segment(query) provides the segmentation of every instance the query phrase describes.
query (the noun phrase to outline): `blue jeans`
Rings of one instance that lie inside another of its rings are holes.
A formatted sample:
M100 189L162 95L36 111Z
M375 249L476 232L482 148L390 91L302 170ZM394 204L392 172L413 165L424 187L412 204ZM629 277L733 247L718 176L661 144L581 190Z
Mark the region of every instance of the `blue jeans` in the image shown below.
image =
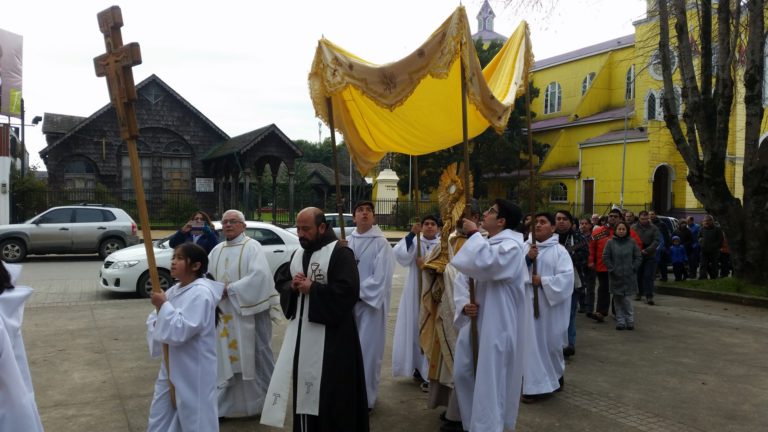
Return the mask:
M645 296L647 300L652 299L654 294L654 285L656 269L656 263L655 259L644 259L642 262L638 273L640 276L641 285L638 287L639 289L638 295Z

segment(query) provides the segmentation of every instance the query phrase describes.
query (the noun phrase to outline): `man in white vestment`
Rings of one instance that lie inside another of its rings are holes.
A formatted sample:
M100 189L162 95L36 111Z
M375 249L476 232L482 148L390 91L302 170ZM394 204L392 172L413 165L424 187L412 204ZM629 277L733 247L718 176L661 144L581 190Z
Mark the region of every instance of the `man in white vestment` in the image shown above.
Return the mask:
M555 233L555 217L550 213L540 213L536 215L535 235L536 243L532 246L530 238L525 245L525 252L532 269L534 261L537 269L526 286L527 312L533 318L533 290L539 290L538 302L539 318L531 320L533 324L527 331L526 337L522 402L529 403L543 399L558 391L564 383L563 379L565 366L563 350L568 344L567 333L570 315L570 301L574 287L574 273L572 261L568 252L559 242L559 238Z
M263 250L259 242L245 235L245 217L239 210L228 210L222 217L222 228L226 241L218 244L209 255L209 270L215 279L225 284L224 292L219 307L222 313L221 321L217 329L218 340L217 355L219 390L219 417L240 417L257 415L261 413L274 365L274 359L271 347L272 326L271 313L279 314L279 296L275 289L273 277Z
M25 303L31 296L33 289L23 286L14 286L21 271L21 266L0 262L0 402L0 431L18 431L31 432L44 431L35 400L34 392L21 330Z
M415 223L412 227L411 232L398 242L393 251L398 264L408 268L408 273L401 297L394 332L394 337L392 349L392 376L415 377L420 383L425 382L427 378L428 367L420 346L419 337L419 318L420 298L419 279L425 258L439 243L437 217L427 214L420 223ZM416 238L420 233L424 234L419 243ZM421 246L421 253L417 254L417 246Z
M392 248L375 221L374 204L369 201L363 201L356 204L354 211L355 230L350 234L348 245L353 252L357 263L360 280L360 299L355 306L355 319L358 329L363 357L368 403L368 408L373 409L377 396L386 336L386 324L391 292L392 279L394 271L394 256Z
M454 282L454 300L456 308L455 325L460 328L454 361L454 383L464 429L473 432L498 432L514 429L518 411L523 370L524 335L528 324L525 309L525 284L528 279L523 251L523 236L512 230L520 221L522 212L513 202L497 198L483 216L482 227L488 232L488 239L483 238L474 222L464 218L463 228L468 238L450 263L460 272ZM471 339L471 321L476 318L478 342L477 366L474 363ZM469 278L473 278L475 291L474 303L469 302Z

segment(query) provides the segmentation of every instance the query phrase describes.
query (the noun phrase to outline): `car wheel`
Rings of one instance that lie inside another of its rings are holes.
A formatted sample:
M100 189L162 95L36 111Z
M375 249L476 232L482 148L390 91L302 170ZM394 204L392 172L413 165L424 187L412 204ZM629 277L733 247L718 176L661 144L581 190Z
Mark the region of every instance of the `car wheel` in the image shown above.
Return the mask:
M10 263L17 263L22 261L26 255L26 246L24 242L18 239L9 239L0 243L0 254L2 257L3 261Z
M106 258L110 254L125 247L125 243L122 239L116 238L109 238L101 242L99 249L99 254L102 259Z
M152 291L152 288L149 271L145 271L139 279L137 283L137 292L141 297L149 298ZM173 285L174 281L169 272L162 269L158 269L158 275L161 289L165 291Z

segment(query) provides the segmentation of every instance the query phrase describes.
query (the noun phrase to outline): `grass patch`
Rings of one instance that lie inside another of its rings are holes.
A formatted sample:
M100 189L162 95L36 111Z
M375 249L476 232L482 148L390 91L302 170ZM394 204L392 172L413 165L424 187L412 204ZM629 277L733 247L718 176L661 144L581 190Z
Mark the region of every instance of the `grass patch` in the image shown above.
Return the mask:
M711 280L697 280L693 279L675 283L674 285L689 288L728 293L742 294L763 297L768 297L768 287L753 284L730 277Z

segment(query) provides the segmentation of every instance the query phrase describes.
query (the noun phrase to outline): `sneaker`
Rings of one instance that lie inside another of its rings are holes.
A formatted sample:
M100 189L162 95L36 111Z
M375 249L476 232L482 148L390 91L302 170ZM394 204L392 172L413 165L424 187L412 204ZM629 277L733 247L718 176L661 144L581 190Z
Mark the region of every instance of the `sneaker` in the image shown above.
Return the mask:
M604 322L605 321L605 317L602 313L598 312L595 312L592 316L593 319L600 323Z
M453 421L445 420L438 431L443 432L465 432L463 428L462 422L458 421Z
M646 303L651 306L655 305L655 301L654 303L653 299L648 299Z
M631 331L635 329L635 328L633 324L629 324L626 326L626 330L627 330Z
M616 325L615 329L621 331L626 329L626 326L623 324L620 324Z
M575 347L572 345L568 345L567 347L563 348L563 353L565 357L569 357L575 354Z
M425 382L427 381L420 383L420 388L422 392L427 393L429 392L429 382Z

